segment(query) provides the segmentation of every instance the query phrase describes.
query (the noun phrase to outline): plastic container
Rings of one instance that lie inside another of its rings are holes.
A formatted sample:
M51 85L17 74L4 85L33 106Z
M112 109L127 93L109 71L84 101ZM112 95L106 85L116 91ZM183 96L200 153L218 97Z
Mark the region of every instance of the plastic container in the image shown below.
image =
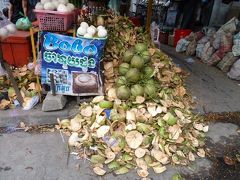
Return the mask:
M174 33L174 47L176 47L177 43L180 39L185 37L189 35L192 31L193 30L187 29L176 29Z
M159 37L160 43L164 44L168 44L168 39L169 33L168 32L160 31Z
M141 19L138 17L129 17L129 20L132 21L132 22L136 27L140 27L141 25Z
M13 35L11 35L5 39L1 42L2 46L3 56L4 60L10 65L18 67L21 67L29 63L29 59L33 58L32 57L31 47L30 34L28 31L18 31Z
M70 28L72 24L75 20L75 15L76 11L66 13L62 13L57 11L37 10L35 9L34 11L38 20L39 24L39 29L45 31L66 31Z

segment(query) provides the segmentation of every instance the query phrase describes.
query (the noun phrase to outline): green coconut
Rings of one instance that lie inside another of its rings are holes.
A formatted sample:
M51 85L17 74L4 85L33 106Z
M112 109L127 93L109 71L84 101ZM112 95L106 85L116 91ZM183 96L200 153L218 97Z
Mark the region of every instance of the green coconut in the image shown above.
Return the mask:
M144 61L142 57L137 55L134 55L132 59L131 60L131 67L141 69L144 65Z
M144 50L141 54L141 56L145 62L146 63L150 61L151 57L149 52L148 51L147 49L145 52Z
M131 93L129 88L126 86L119 86L121 87L117 88L116 92L117 96L120 100L126 100L130 97Z
M116 82L116 86L119 87L127 84L127 80L125 76L119 76Z
M144 91L147 95L151 97L155 97L156 93L156 89L157 91L155 84L146 84L145 88L144 86Z
M135 45L135 48L136 52L140 53L147 50L147 44L143 43L139 43Z
M99 101L99 106L102 108L107 109L111 109L113 106L113 102L107 101L101 101L100 103Z
M148 78L151 78L154 74L154 69L152 67L148 66L146 66L145 68L144 66L143 73L144 71L144 76Z
M130 68L128 72L127 72L125 76L128 81L131 82L135 82L139 81L139 80L141 76L141 75L140 71L136 68Z
M131 89L131 94L136 97L137 96L142 96L144 93L144 89L141 85L137 84L136 84L132 86Z
M119 67L119 74L121 75L125 75L129 69L130 67L131 66L127 63L122 63Z
M126 62L130 62L132 58L134 55L134 51L132 50L128 50L124 53L123 57L123 61Z

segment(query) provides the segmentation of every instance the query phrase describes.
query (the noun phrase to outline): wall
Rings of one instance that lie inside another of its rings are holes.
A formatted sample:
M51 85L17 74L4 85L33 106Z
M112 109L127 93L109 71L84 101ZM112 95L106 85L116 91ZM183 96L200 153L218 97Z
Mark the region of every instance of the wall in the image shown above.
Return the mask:
M209 26L220 26L225 23L226 15L226 14L228 11L230 7L230 4L226 4L222 3L222 0L215 0L212 12L211 18L209 24Z

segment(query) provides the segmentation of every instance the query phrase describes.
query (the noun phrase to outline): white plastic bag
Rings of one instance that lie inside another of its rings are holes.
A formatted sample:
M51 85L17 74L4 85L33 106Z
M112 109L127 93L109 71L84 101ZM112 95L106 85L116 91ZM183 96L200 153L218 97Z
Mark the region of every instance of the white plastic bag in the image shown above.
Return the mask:
M240 45L234 45L232 48L232 52L234 56L240 56Z
M1 62L0 65L0 76L2 76L6 75L6 72L1 65Z
M176 52L182 52L186 51L187 48L190 42L183 38L184 39L180 39L177 43L176 50Z
M237 34L233 36L235 37L232 39L234 39L233 42L234 40L234 45L240 46L240 33Z
M238 59L233 65L229 73L227 74L229 78L236 80L240 80L240 59Z
M205 44L197 44L196 51L196 57L200 58L201 60L202 56L202 55Z
M159 39L160 29L159 30L158 26L155 21L153 23L152 21L151 28L151 37L152 41L160 47L160 43Z

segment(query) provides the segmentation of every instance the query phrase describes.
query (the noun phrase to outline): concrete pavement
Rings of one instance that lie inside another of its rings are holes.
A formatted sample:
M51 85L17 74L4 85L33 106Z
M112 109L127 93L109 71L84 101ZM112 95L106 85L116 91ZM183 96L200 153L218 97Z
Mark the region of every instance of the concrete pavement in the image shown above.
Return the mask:
M197 104L197 112L201 113L216 112L240 112L240 82L234 81L228 78L227 75L215 67L209 66L200 62L200 60L195 57L191 57L184 55L186 54L177 53L174 48L163 44L161 44L160 49L171 57L175 63L189 73L190 73L186 80L186 86L189 93L194 97Z
M94 174L88 161L81 160L76 159L76 156L71 155L67 166L67 146L66 148L67 137L64 138L66 142L63 142L59 132L38 134L30 134L23 132L17 132L10 134L4 134L0 135L0 179L3 180L82 180L80 179L89 180L101 179L110 180L114 179L118 180L127 179L131 180L136 179L142 179L137 176L135 169L125 175L115 176L112 172L102 177L99 177ZM177 173L183 174L188 179L192 178L197 179L210 179L213 166L213 162L207 158L196 159L196 161L187 167L169 165L167 171L158 175L150 171L149 177L153 180L171 180L173 175ZM237 132L238 126L228 123L216 123L210 125L210 130L207 135L208 142L216 146L207 147L215 151L215 147L219 147L219 143L223 145L219 151L224 152L224 148L231 145L230 140L236 140L240 138L239 134ZM229 143L223 143L222 139L226 139L224 140Z

